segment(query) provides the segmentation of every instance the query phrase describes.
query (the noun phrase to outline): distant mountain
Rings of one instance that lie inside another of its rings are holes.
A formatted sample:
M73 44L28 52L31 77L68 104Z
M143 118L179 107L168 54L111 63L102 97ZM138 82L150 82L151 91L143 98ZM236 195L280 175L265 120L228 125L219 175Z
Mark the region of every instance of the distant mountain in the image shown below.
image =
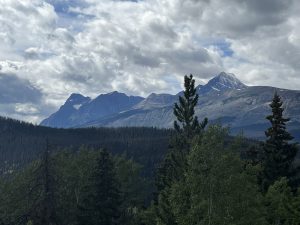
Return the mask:
M135 106L133 107L136 109L152 109L165 107L173 104L177 101L178 97L174 95L166 94L158 94L152 93L145 99Z
M201 95L213 93L219 93L230 90L241 90L247 88L247 86L237 79L235 75L230 73L221 72L221 73L209 81L206 85L202 85L198 86L197 90L199 95Z
M77 120L76 116L75 116L80 108L90 102L92 100L88 97L85 97L80 94L73 93L67 100L64 105L62 105L58 111L50 116L50 117L46 119L41 122L41 125L52 127L70 127L72 126L74 122L73 123L74 119L76 121Z
M41 125L52 127L64 128L77 126L109 115L113 115L130 109L137 104L141 102L144 98L136 96L127 96L126 94L117 92L111 92L111 93L99 95L97 98L93 99L86 97L79 94L72 94L67 100L63 106L61 106L59 110L48 118L42 121Z
M196 108L196 113L199 118L208 117L211 123L219 123L230 126L233 133L243 132L247 136L257 138L263 138L265 129L269 126L268 121L264 118L270 113L270 109L269 105L276 90L282 96L286 110L284 115L292 119L288 125L294 136L300 141L300 91L289 90L263 86L247 86L237 79L235 75L222 72L210 80L207 84L198 86L197 91L199 95L199 102ZM114 113L96 114L92 114L88 111L84 111L87 115L80 113L76 114L77 118L71 116L73 127L103 126L108 127L141 126L165 128L172 127L174 119L173 112L173 106L181 92L176 95L164 94L152 94L144 99L140 98L136 104L133 104L123 111L117 109ZM56 114L56 121L61 121L59 117L62 110L62 107ZM47 123L43 122L42 125L53 126L58 126L54 123ZM86 109L95 100L85 103ZM59 127L71 127L66 126L62 123Z

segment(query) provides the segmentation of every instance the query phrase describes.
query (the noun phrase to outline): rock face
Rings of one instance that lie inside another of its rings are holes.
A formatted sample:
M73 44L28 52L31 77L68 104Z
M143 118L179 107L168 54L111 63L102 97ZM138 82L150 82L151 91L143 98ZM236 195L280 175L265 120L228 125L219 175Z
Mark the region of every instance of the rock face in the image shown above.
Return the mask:
M79 94L72 94L67 100L63 106L61 106L59 110L48 118L42 121L41 125L53 127L63 128L76 127L109 115L114 115L124 111L128 110L143 100L145 98L134 96L128 96L122 93L116 92L111 92L111 93L99 95L97 98L93 99L83 96Z
M78 118L76 116L78 110L84 105L88 104L91 100L89 97L85 97L79 94L73 93L66 101L64 105L62 105L58 111L50 116L50 117L46 119L41 122L41 125L53 127L72 127L73 123L77 123Z
M215 93L221 93L225 91L232 90L241 90L246 88L247 86L245 85L234 76L236 75L229 73L221 72L221 73L209 81L206 85L202 86L198 86L198 94L201 95Z
M199 95L199 102L196 108L196 113L199 118L208 117L211 123L220 123L224 125L230 126L233 133L243 132L247 136L257 138L263 138L265 129L269 126L268 122L265 118L270 112L269 104L271 101L276 90L284 101L285 112L285 116L292 119L288 125L289 130L300 140L300 91L289 90L263 86L246 86L233 75L222 72L211 80L205 85L198 86L197 91ZM165 128L172 127L174 119L173 112L173 105L178 99L178 95L160 94L152 94L144 99L140 97L130 97L120 93L115 92L108 94L99 96L93 100L87 97L73 93L63 106L55 113L41 123L42 125L54 127L76 127L99 126L117 127L128 126L145 126Z

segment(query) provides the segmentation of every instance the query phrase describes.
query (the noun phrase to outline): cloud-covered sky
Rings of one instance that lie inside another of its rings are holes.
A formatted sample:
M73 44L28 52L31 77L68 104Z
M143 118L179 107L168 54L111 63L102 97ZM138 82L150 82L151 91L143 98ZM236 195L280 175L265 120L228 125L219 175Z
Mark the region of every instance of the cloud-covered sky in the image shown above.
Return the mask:
M0 0L0 114L36 123L58 109L68 96L74 92L93 97L99 94L116 90L128 94L146 96L151 93L176 93L181 89L182 77L186 74L194 74L198 82L204 82L221 71L232 72L242 81L249 85L267 85L300 90L300 0L139 0L134 1L114 0Z

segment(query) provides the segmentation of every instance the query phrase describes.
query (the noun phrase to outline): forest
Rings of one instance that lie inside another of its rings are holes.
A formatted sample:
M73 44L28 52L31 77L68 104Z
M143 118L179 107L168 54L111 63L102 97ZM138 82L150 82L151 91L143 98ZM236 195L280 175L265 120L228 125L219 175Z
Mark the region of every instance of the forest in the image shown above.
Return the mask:
M40 126L36 126L31 124L7 118L0 117L0 174L4 174L13 169L21 168L31 162L41 157L46 146L47 140L53 154L54 152L68 149L71 153L83 148L94 149L99 149L104 148L112 154L122 154L140 164L144 165L143 174L147 176L153 176L154 169L159 163L166 153L169 145L169 139L173 131L168 129L144 128L93 128L71 129L58 129Z
M300 179L299 146L285 127L290 119L284 117L283 103L277 92L270 101L270 113L266 118L270 126L265 132L265 141L260 142L247 139L241 135L234 137L230 135L230 128L211 123L208 118L196 118L194 109L198 102L193 76L184 76L184 90L174 107L174 115L178 118L174 122L174 129L166 130L151 128L98 128L76 129L57 129L35 126L5 118L1 118L0 149L0 164L1 168L0 187L0 225L219 225L300 225Z

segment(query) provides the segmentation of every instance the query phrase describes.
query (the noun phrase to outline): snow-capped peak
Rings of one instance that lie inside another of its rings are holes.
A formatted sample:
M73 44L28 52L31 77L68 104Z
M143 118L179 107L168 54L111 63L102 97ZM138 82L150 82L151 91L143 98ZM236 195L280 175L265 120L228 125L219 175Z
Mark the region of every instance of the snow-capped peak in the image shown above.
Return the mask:
M212 91L216 91L221 92L219 91L234 90L240 90L246 88L247 86L240 81L234 74L222 72L210 80L209 81L206 85L202 86L199 90L200 94L204 94Z

